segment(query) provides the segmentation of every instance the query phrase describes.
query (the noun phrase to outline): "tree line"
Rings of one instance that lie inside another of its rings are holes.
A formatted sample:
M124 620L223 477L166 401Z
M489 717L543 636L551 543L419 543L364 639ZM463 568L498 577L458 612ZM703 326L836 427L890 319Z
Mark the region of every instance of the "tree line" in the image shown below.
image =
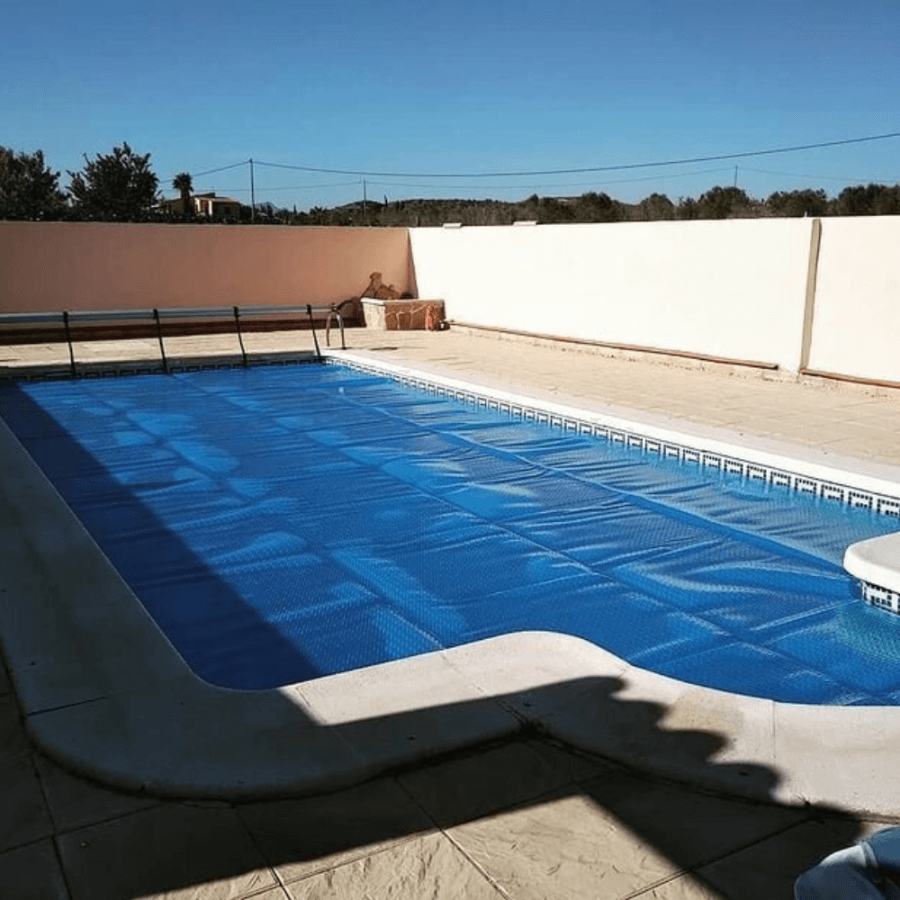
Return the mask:
M369 201L331 209L314 208L307 213L291 214L286 210L273 213L286 223L327 225L436 226L449 222L458 222L464 225L509 225L516 221L534 221L540 224L787 217L900 215L900 185L847 186L837 197L829 198L824 190L808 189L774 193L762 200L752 198L741 188L716 186L696 198L686 197L673 201L663 194L654 193L637 203L630 204L615 200L604 193L589 192L576 197L541 197L534 195L521 202L489 200L409 200L380 203Z
M623 203L604 193L589 192L576 197L540 197L535 194L520 202L489 200L447 199L416 199L378 202L365 200L332 208L315 207L301 212L263 203L251 208L243 205L233 221L263 224L352 226L438 226L449 221L469 225L506 225L525 220L539 224L816 216L900 215L900 185L871 184L845 187L835 198L818 188L774 193L764 199L750 198L742 188L716 186L695 198L680 198L675 202L657 192L634 204ZM151 168L150 154L139 155L125 143L108 153L85 159L85 167L69 174L69 188L60 189L60 174L47 167L41 150L28 154L0 146L0 220L150 222L207 221L195 215L191 199L193 186L190 174L184 171L173 179L172 186L179 194L178 210L162 202L159 179Z

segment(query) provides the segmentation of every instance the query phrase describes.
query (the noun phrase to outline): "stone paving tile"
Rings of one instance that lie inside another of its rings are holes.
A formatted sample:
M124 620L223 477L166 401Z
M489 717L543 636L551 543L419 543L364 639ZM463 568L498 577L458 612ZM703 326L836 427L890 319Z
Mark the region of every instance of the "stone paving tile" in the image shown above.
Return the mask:
M289 895L283 887L279 886L265 890L260 893L254 893L246 896L246 900L290 900Z
M830 436L821 438L816 441L816 445L832 453L847 456L851 455L862 458L867 458L873 455L871 447L867 448L858 448L858 439L855 435L842 437ZM883 449L879 446L878 450Z
M53 822L58 830L65 831L94 824L159 804L158 800L144 796L137 796L105 788L98 784L69 773L45 757L36 754L35 762Z
M853 417L854 421L858 422L862 425L867 426L895 431L900 430L900 412L894 413L885 410L882 405L871 411L866 409L853 411Z
M434 834L411 840L382 852L286 885L286 889L292 900L320 900L335 898L427 898L431 900L500 900L503 896L475 865L444 835Z
M853 418L848 421L847 425L846 436L854 436L866 444L874 440L878 440L885 437L892 436L896 439L897 427L894 425L877 424L872 422L861 422ZM831 425L828 426L830 431Z
M61 871L52 840L47 839L33 843L5 853L0 853L0 896L5 900L71 900Z
M831 852L853 844L858 838L858 825L850 820L843 823L804 822L786 831L697 870L697 876L723 897L733 900L758 900L763 897L772 898L789 898L793 896L793 883L801 873Z
M139 897L145 900L236 900L278 885L276 880L232 809L171 805L140 812L102 824L65 833L56 838L73 900L120 900Z
M736 430L740 428L744 419L744 411L719 411L711 412L707 410L697 413L689 413L685 411L680 417L688 420L731 429Z
M851 421L844 420L832 422L827 429L820 429L823 444L830 443L835 440L860 440L864 443L876 436L880 431L869 428L864 428Z
M582 793L633 833L639 834L643 843L653 847L681 869L688 869L721 857L751 843L780 832L808 817L809 813L804 809L726 799L694 790L688 787L647 777L635 772L615 770L581 787Z
M391 779L380 779L351 789L324 796L241 805L237 810L257 845L285 884L369 855L420 834L433 831L433 825L417 804Z
M781 439L785 439L785 432L792 427L789 419L766 417L761 417L757 415L750 415L737 418L728 426L731 430L744 434L758 435L762 434ZM707 422L707 417L699 413L692 413L683 417L695 422Z
M30 745L21 722L18 706L15 697L11 692L0 697L0 761L14 759L26 755L30 752Z
M830 433L835 423L835 419L833 415L825 415L817 413L813 413L798 411L793 413L789 413L785 416L781 417L780 422L789 421L796 427L809 432ZM860 426L857 425L853 427L857 430Z
M410 773L398 775L398 781L442 828L480 818L495 811L526 802L554 791L570 781L564 772L524 742L515 742L506 745L420 768Z
M584 795L562 795L536 804L506 811L450 829L447 835L506 893L517 900L570 900L582 897L601 897L605 900L628 897L679 874L679 867L620 824L613 815Z
M579 783L595 779L600 775L619 768L616 764L604 761L585 752L569 748L561 744L557 745L549 740L542 739L527 742L529 746L537 753L546 759L551 765L562 773L567 783Z
M30 757L28 755L0 761L0 852L52 835L53 828L44 797ZM2 886L0 886L0 897L2 897Z
M633 900L730 900L727 896L720 893L707 884L698 876L691 873L687 873L634 896ZM789 900L790 894L784 896L781 900Z

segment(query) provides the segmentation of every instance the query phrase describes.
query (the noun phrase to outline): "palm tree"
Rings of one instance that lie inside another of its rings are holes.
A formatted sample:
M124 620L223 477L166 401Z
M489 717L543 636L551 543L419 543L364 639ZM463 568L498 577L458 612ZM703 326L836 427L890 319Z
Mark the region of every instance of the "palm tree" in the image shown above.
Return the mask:
M193 205L191 196L192 190L192 179L190 173L184 172L175 176L172 183L173 188L180 192L182 213L186 216L191 216L193 213Z

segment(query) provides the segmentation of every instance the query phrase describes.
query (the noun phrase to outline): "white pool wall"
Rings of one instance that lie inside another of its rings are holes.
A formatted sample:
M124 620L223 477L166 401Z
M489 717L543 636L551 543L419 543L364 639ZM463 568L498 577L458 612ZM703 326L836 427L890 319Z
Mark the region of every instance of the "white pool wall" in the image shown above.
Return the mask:
M823 219L816 288L814 317L809 362L810 369L862 378L877 379L900 384L900 355L897 351L900 323L900 216L867 217Z
M468 324L770 364L794 372L800 369L812 219L714 221L411 229L411 245L419 296L444 299L447 318Z

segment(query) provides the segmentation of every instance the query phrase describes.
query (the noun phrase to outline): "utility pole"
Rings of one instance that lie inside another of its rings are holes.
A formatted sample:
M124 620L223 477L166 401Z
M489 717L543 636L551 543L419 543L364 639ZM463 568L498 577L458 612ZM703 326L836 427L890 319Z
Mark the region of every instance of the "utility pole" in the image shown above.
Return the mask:
M737 187L738 173L738 166L736 165L735 164L734 185L735 189Z
M253 161L251 157L249 160L251 188L251 222L255 222L255 195L254 174Z
M364 194L363 199L364 225L368 226L367 203L367 192L366 181L364 178L363 183Z

